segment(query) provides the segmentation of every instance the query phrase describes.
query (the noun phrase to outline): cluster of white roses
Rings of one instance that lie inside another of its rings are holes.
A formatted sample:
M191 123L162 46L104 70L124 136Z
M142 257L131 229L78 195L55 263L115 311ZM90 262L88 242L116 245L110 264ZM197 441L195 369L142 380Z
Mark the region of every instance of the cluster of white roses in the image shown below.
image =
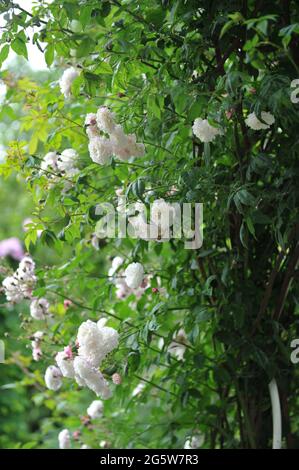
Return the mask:
M123 127L115 122L115 115L107 107L103 106L98 109L96 114L93 113L87 114L85 121L86 131L89 138L89 147L90 158L96 163L103 165L109 161L110 157L115 156L122 160L126 161L131 157L143 156L145 152L144 144L136 142L136 134L125 134Z
M42 172L50 172L49 177L53 179L55 178L55 175L61 174L69 178L74 176L80 172L76 166L78 159L78 153L72 148L65 149L60 155L56 152L48 152L44 157L41 164L41 168Z
M30 315L36 320L44 320L49 312L50 305L47 299L43 298L36 298L32 297L32 292L36 284L37 279L35 275L35 264L31 257L25 256L21 261L18 268L13 275L8 277L3 280L2 285L3 285L7 300L10 302L17 303L25 299L31 299L30 310ZM38 331L32 335L32 341L31 343L33 359L36 361L40 360L42 356L42 352L40 346L43 335L43 331Z
M133 263L129 264L125 270L120 269L124 262L124 258L117 256L112 260L112 264L108 272L109 277L113 278L113 282L116 287L116 296L120 299L124 299L133 293L137 298L140 298L148 286L148 279L144 275L144 269L141 263Z
M211 142L219 135L223 134L222 130L213 126L209 123L207 119L197 118L194 122L192 129L195 136L204 143ZM245 120L246 125L250 128L254 130L262 130L270 128L271 125L274 124L275 120L274 116L268 112L261 112L261 121L254 112L251 112Z
M5 293L7 300L10 302L18 303L25 299L31 298L32 292L35 286L37 279L35 275L35 264L29 256L25 256L20 262L18 268L13 275L5 278L2 283Z
M84 322L79 326L76 344L78 345L78 354L74 356L70 347L68 346L62 351L57 353L55 359L58 366L49 366L46 371L45 376L45 382L48 388L55 391L61 387L62 383L62 377L73 378L81 386L85 386L91 389L96 395L106 399L110 397L111 393L107 382L100 371L99 367L104 358L114 349L118 346L118 332L113 328L105 326L107 319L100 319L97 323L90 320Z

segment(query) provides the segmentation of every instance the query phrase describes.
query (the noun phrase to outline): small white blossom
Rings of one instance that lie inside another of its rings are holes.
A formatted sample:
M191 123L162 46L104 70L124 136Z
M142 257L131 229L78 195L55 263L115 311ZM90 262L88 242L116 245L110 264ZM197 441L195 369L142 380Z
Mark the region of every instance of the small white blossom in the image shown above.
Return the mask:
M89 406L87 409L87 413L90 418L94 419L102 417L103 413L103 410L104 406L102 401L100 400L94 400Z
M51 365L46 370L44 379L46 384L47 388L51 390L56 391L62 386L62 375L60 370L58 367Z
M181 328L174 337L174 341L171 342L168 348L168 352L179 360L183 360L186 349L187 337L184 329Z
M66 98L70 98L71 96L71 87L73 82L79 75L79 71L73 67L69 67L71 68L66 69L63 74L59 81L59 84L61 92L65 97Z
M71 447L71 438L70 433L68 429L65 429L61 431L58 436L59 446L60 449L70 449Z
M42 337L43 339L44 334L42 331L38 331L33 334L33 341L31 342L32 352L32 356L35 361L39 361L40 360L42 356L41 345Z
M50 170L54 172L57 172L58 170L57 159L58 161L58 154L55 152L48 152L44 157L41 163L41 168L43 171Z
M77 162L78 158L78 154L74 149L68 148L63 151L58 157L57 161L57 165L60 172L64 173L66 176L71 177L77 174L78 173L78 169L76 167Z
M33 360L38 361L42 358L42 352L40 347L34 347L32 350L32 354Z
M44 335L44 332L42 331L36 331L33 335L35 341L40 342L42 339Z
M46 298L36 298L34 299L33 299L30 305L30 314L33 318L37 320L41 320L45 319L46 315L48 314L48 310L50 305Z
M27 272L33 272L35 268L35 264L31 257L27 256L25 256L21 261L19 265L19 269L22 271Z
M194 135L199 138L202 142L212 142L216 137L217 136L222 134L221 130L210 125L207 119L196 118L194 122L193 127L192 127Z
M91 449L91 447L86 444L82 444L80 448L83 449Z
M104 440L102 440L101 442L100 440L99 447L102 448L108 448L109 446L108 442Z
M263 122L260 121L257 117L255 113L253 112L248 115L247 119L245 119L245 122L247 126L254 130L262 130L270 128L271 125L275 122L275 118L274 117L271 113L267 112L261 112L261 118Z
M111 277L113 276L123 263L124 261L123 257L117 256L113 258L112 262L111 267L108 272L108 276Z
M132 264L128 265L125 271L125 280L128 287L135 289L141 286L144 276L144 269L141 263L130 263Z

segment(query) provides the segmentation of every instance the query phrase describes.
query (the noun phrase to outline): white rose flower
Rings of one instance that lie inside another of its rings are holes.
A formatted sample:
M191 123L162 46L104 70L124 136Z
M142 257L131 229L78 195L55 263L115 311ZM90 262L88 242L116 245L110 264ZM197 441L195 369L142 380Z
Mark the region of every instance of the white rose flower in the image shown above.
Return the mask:
M59 81L59 84L61 92L65 97L66 98L70 98L71 96L71 87L73 82L79 75L79 71L73 67L69 67L71 68L66 69L63 74Z
M96 117L97 121L98 128L102 131L106 132L106 133L110 134L114 131L115 127L115 117L114 113L112 113L108 107L104 106L103 106L98 109Z
M60 370L58 367L51 365L46 370L44 379L46 384L47 388L51 390L56 391L62 386L62 375Z
M58 436L59 446L60 449L70 449L71 447L71 438L70 433L68 429L65 429L61 431Z
M40 346L40 344L44 334L42 331L38 331L32 335L33 337L33 341L32 339L31 345L33 349L38 349Z
M118 335L117 331L109 327L98 327L97 323L88 320L79 326L77 340L79 344L78 354L86 359L93 367L98 367L100 363L105 357L109 353L118 346Z
M94 367L85 359L83 357L77 356L74 360L75 379L79 385L83 385L91 389L97 396L101 396L102 399L106 399L110 397L111 393L107 382L104 378L100 371Z
M18 279L17 279L13 276L9 276L4 279L2 283L3 289L4 287L6 297L8 302L13 302L17 303L23 300L23 295Z
M127 135L125 134L121 125L116 125L114 130L111 136L111 141L113 145L114 153L117 157L124 161L128 160L131 157L136 157L143 156L145 152L144 144L136 142L136 138L135 134L131 134Z
M90 141L88 146L90 157L92 161L101 165L103 165L107 163L112 155L113 155L113 148L110 140L97 136L93 137L92 137Z
M31 257L27 256L25 256L21 261L19 264L19 268L21 271L28 272L33 272L35 268L35 264Z
M212 142L216 137L217 136L222 134L221 130L210 125L207 119L196 118L194 122L193 127L192 127L194 135L199 138L202 142Z
M69 358L66 354L65 351L61 351L56 354L55 359L58 366L63 376L69 378L74 378L75 374L73 362L73 359Z
M128 287L135 289L139 287L142 283L144 276L144 269L142 265L143 264L136 262L138 263L132 263L128 265L125 271L125 280Z
M41 163L41 168L43 171L50 170L54 172L57 172L58 168L57 162L58 158L58 154L55 152L48 152L44 157Z
M113 328L105 326L101 326L103 325L97 321L97 326L100 332L102 337L101 342L102 342L101 346L104 357L108 355L111 352L118 347L119 341L119 335L117 331Z
M79 345L78 352L79 356L84 357L92 366L97 367L100 363L104 356L102 348L102 336L98 328L96 323L91 321L92 320L87 320L81 324L78 330L77 341Z
M35 298L37 299L33 299L30 305L30 314L33 318L37 320L41 320L45 319L46 315L48 314L48 310L50 305L46 298Z
M33 270L28 270L25 268L21 268L19 267L16 271L14 275L15 278L18 279L21 290L24 290L24 292L27 292L27 288L32 287L35 285L36 281L37 280Z
M78 154L74 149L68 148L63 151L58 157L57 162L58 169L67 176L71 177L78 173L78 169L76 167L77 162L78 158Z
M274 117L271 113L267 112L261 112L262 123L257 117L255 113L254 112L249 114L247 118L245 120L246 125L252 129L255 130L262 130L270 128L271 125L275 122L275 118Z
M108 272L108 276L111 277L112 277L122 264L123 264L124 260L122 257L118 256L117 256L113 258L112 262L111 267Z
M33 360L38 361L40 360L42 356L42 352L40 348L41 347L34 347L32 350L32 354Z
M103 413L103 410L104 406L102 401L100 400L94 400L89 406L87 409L87 413L90 418L94 419L102 417Z
M44 332L42 331L36 331L33 335L34 339L37 341L41 341L44 335Z

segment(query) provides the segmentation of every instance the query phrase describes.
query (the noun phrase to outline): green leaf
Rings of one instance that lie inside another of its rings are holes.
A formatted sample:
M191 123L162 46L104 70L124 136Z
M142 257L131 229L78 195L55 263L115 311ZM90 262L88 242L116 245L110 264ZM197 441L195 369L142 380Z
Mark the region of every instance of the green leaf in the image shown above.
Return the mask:
M46 64L47 64L49 68L50 66L53 62L54 58L54 49L55 51L54 45L53 43L49 43L45 51L45 58Z
M9 52L9 45L7 44L5 44L1 50L0 53L0 67L4 61L5 61L8 56Z
M11 42L11 47L15 53L16 52L19 56L20 55L24 57L28 60L28 56L27 49L25 42L18 36Z

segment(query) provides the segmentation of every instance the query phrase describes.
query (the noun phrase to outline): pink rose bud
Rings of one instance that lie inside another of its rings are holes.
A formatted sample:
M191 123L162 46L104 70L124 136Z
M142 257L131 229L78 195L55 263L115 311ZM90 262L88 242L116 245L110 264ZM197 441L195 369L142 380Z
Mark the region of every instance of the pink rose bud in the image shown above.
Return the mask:
M74 440L79 440L79 438L81 434L82 433L78 430L77 430L73 432L73 436Z
M77 349L80 347L78 340L76 338L75 345Z
M72 301L67 299L65 299L64 302L64 308L67 309L72 305Z
M67 346L64 348L64 352L68 359L72 359L73 355L71 346L67 345L69 346Z
M122 383L122 379L120 375L121 374L115 373L112 376L112 380L114 384L119 385Z
M152 288L152 290L153 293L158 293L159 291L160 290L156 287Z
M234 111L235 110L231 109L225 112L225 113L228 120L230 120L234 113Z

